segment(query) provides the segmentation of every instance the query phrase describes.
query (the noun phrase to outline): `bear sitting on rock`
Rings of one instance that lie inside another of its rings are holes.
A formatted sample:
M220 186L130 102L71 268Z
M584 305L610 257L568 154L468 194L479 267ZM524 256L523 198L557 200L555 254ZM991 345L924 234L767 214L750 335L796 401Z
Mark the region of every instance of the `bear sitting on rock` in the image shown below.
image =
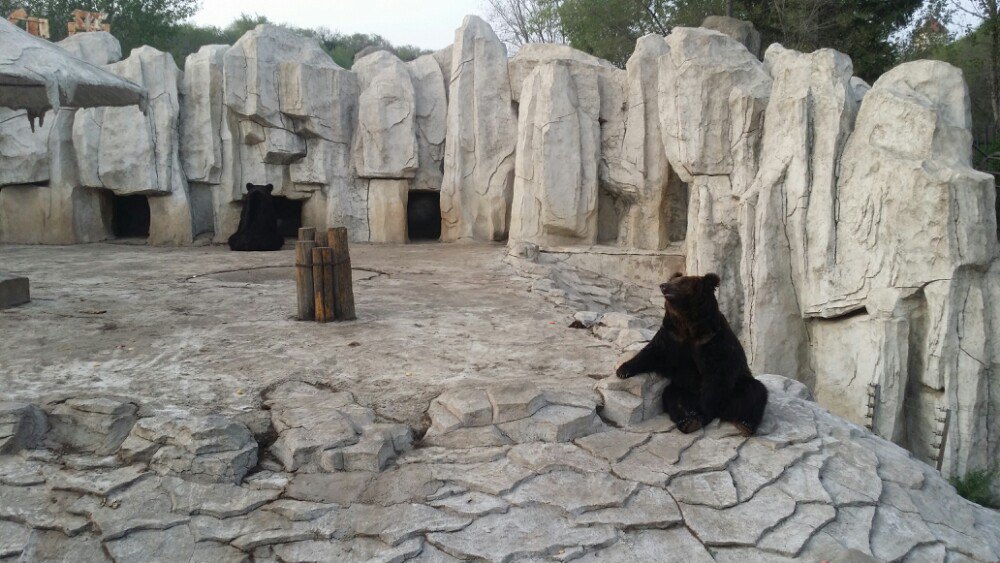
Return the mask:
M229 248L234 251L275 251L281 249L284 243L283 237L279 234L276 210L272 194L273 184L259 185L248 183L246 187L247 191L237 231L228 240Z
M744 350L719 308L715 293L720 283L719 275L687 276L677 275L659 287L666 301L663 324L654 337L640 352L617 368L616 375L623 379L642 373L654 372L671 379L663 392L664 409L683 433L694 432L717 418L734 424L744 436L754 435L761 423L768 396L766 387L751 375Z

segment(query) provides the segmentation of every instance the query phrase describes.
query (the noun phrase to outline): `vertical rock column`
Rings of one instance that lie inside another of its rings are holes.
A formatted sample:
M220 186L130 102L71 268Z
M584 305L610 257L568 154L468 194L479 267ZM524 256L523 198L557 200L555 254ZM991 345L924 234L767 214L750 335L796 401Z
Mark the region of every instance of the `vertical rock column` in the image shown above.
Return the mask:
M223 242L236 230L239 220L240 208L231 186L222 187L223 170L232 171L232 148L222 142L222 130L225 117L225 107L223 103L223 58L229 47L225 45L206 45L186 58L183 77L180 86L181 97L180 144L181 160L192 191L209 190L211 198L210 210L198 210L210 214L215 242Z
M659 250L665 248L670 242L683 239L687 208L687 189L672 173L664 147L661 131L658 88L659 78L659 58L670 51L663 37L655 34L644 36L638 40L635 51L626 64L628 107L624 140L623 156L632 160L639 174L637 184L639 194L628 221L629 228L624 235L624 246L641 249Z
M600 149L599 103L596 76L580 75L574 80L566 63L553 62L539 65L528 75L521 92L516 167L510 240L546 245L573 244L595 244L597 233L598 178L597 172ZM578 83L594 94L589 96L578 94Z
M406 64L409 71L414 89L418 148L418 167L411 186L412 190L440 190L443 179L443 166L446 134L447 130L447 101L446 86L441 69L433 55L424 55Z
M743 253L742 278L745 288L743 336L751 366L755 373L779 373L809 381L811 369L808 354L808 338L803 311L820 296L834 257L836 220L836 173L843 148L852 129L858 106L851 86L852 66L849 56L827 49L806 55L774 44L768 50L764 61L775 81L766 113L760 163L756 179L744 198Z
M659 58L659 112L664 147L669 161L690 190L687 230L687 271L694 276L716 271L723 279L718 298L723 311L732 326L738 329L742 324L743 289L740 274L741 247L739 201L754 179L765 108L769 98L772 80L761 63L741 44L721 33L703 29L677 28L666 38L667 52Z
M508 234L517 132L517 121L511 103L511 93L508 78L506 49L487 23L475 16L467 16L458 30L452 52L452 64L448 111L444 177L441 190L442 241L473 240L504 240Z
M388 243L407 243L406 207L410 181L417 175L419 164L419 151L417 121L417 99L408 66L388 51L377 51L358 59L353 67L358 76L360 91L357 131L352 145L352 161L359 183L367 187L369 241Z

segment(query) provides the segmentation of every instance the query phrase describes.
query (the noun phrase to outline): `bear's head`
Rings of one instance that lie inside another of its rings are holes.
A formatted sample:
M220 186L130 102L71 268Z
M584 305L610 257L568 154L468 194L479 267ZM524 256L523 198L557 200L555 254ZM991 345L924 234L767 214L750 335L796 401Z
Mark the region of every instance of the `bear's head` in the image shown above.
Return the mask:
M271 195L273 191L273 184L262 185L258 185L250 183L246 183L246 188L248 196L255 193L262 194Z
M668 281L660 285L660 289L664 297L667 314L685 319L692 322L699 322L711 318L718 310L718 303L714 294L720 283L720 277L714 273L710 273L704 276L684 276L678 273Z

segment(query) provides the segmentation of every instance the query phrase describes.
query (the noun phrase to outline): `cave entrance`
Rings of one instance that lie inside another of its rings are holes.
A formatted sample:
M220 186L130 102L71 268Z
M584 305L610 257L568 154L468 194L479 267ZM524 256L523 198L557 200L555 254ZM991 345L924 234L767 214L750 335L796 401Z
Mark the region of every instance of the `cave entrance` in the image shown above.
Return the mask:
M112 232L115 238L148 238L150 227L150 210L148 199L145 195L112 195Z
M275 211L277 222L277 228L280 235L285 238L297 238L299 228L302 227L302 220L303 200L295 200L277 196L273 198Z
M440 193L436 191L412 191L408 193L407 212L407 222L408 238L412 241L436 241L440 239L441 233Z

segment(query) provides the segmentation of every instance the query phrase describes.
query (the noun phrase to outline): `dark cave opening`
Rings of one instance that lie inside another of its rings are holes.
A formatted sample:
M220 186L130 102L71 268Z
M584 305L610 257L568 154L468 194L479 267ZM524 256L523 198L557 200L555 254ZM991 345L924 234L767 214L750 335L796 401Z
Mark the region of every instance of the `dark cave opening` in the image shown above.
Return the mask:
M407 218L408 238L412 241L435 241L440 239L441 233L440 193L435 191L412 191L408 194L407 211Z
M148 238L150 227L150 209L147 196L143 195L112 195L112 232L116 238Z
M302 216L303 200L295 200L282 197L273 197L279 235L285 238L297 238L299 227L302 227Z

